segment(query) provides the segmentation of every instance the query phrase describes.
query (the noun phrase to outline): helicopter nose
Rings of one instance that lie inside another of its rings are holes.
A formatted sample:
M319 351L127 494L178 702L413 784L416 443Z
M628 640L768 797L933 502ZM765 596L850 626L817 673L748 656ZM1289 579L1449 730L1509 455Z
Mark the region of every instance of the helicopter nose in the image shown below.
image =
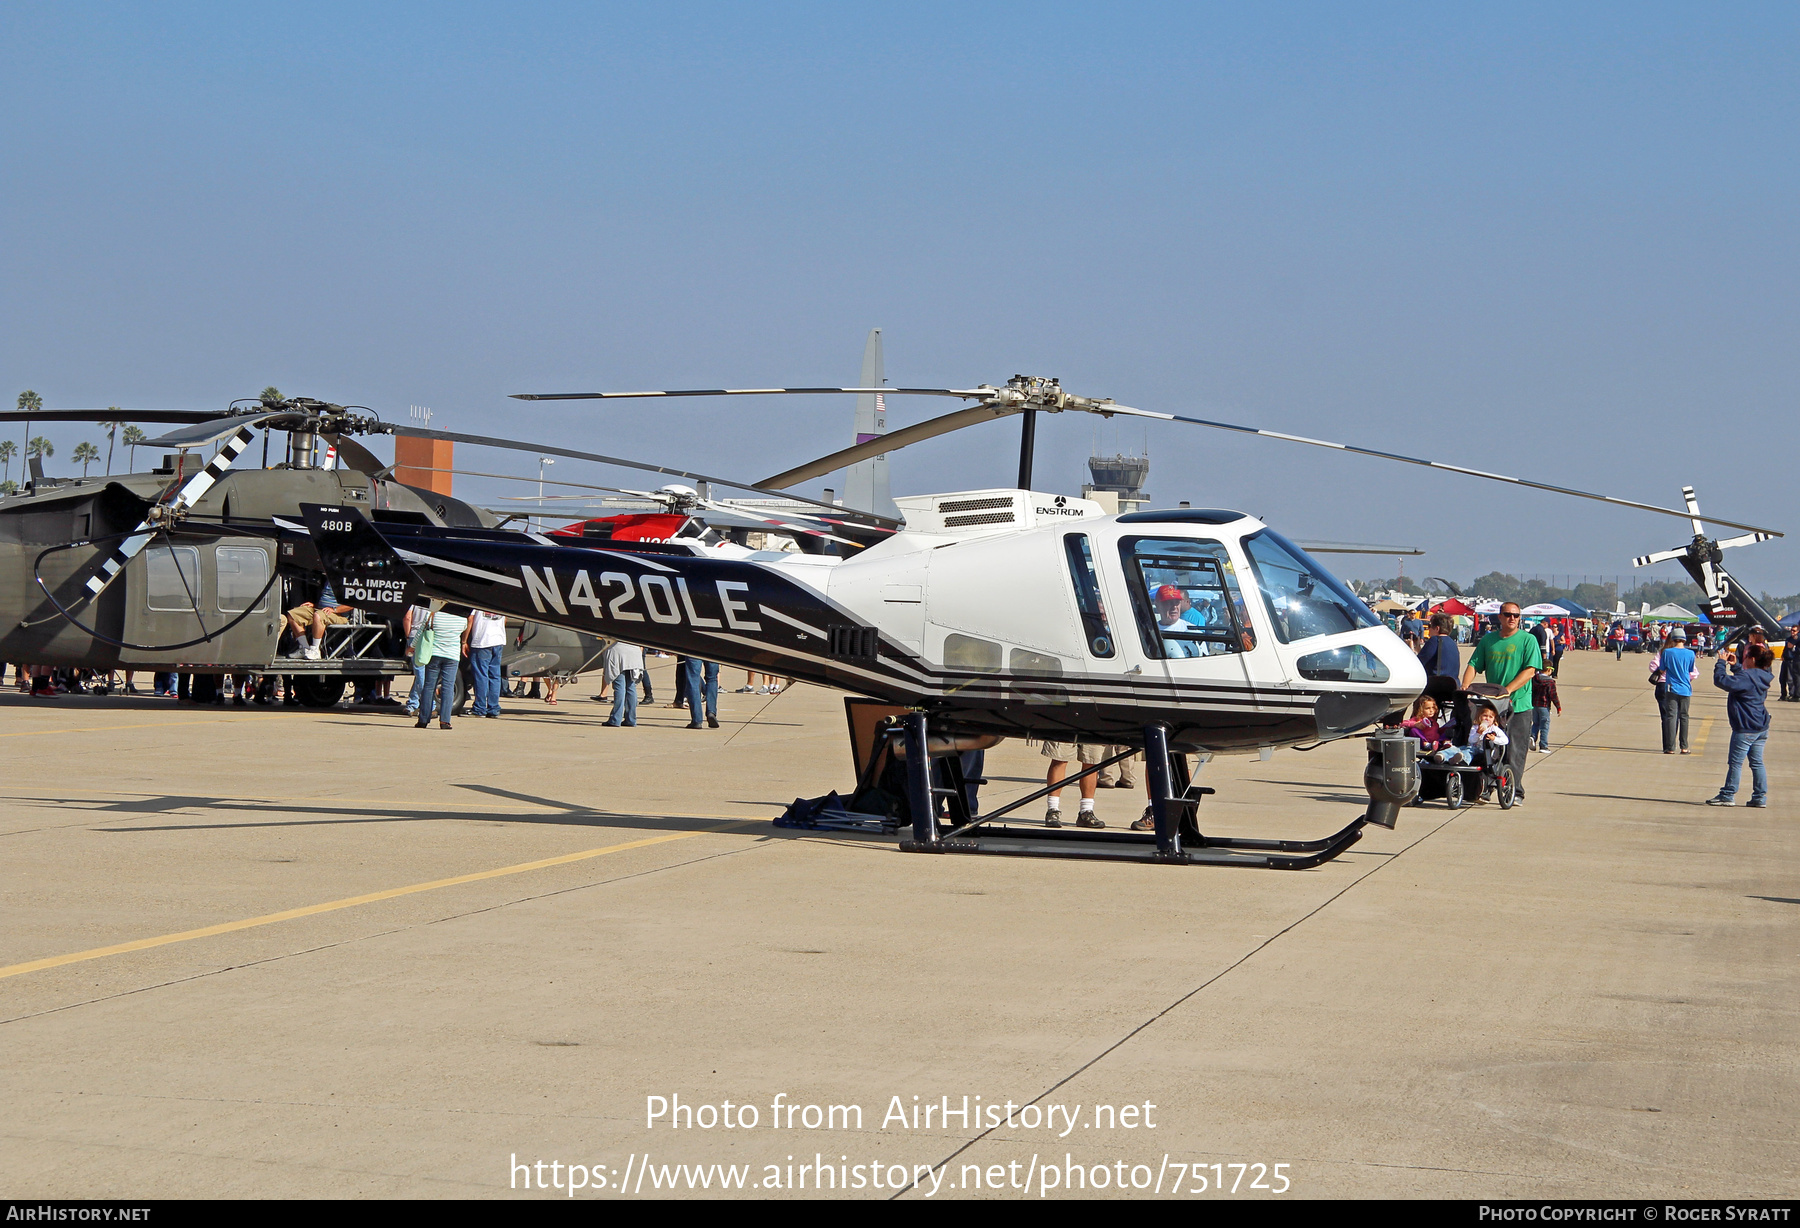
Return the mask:
M1316 702L1314 714L1320 740L1339 738L1375 723L1394 706L1391 698L1386 694L1374 692L1329 692L1320 696Z

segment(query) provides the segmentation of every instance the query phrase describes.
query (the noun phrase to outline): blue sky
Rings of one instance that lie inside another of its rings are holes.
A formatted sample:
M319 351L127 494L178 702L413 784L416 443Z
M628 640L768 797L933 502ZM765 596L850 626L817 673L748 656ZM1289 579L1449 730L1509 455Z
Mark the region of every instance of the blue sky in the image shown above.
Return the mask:
M1339 439L1668 504L1692 481L1708 509L1800 533L1791 477L1800 443L1799 10L1792 6L536 5L8 5L0 11L8 58L0 152L4 281L0 394L34 387L50 406L216 407L268 385L403 416L409 403L433 406L438 426L521 436L755 478L850 441L849 401L530 406L504 398L514 391L851 382L868 327L883 326L891 381L961 385L1035 372L1089 395ZM1151 426L1152 491L1161 501L1242 507L1297 535L1418 544L1426 572L1629 573L1629 556L1682 541L1682 522L1197 428ZM1017 433L997 424L895 456L896 492L1009 484ZM1094 425L1071 416L1040 429L1039 487L1078 489ZM1784 540L1742 551L1736 570L1756 588L1800 591L1800 548ZM472 467L534 473L530 460L486 453ZM922 400L896 406L896 423L949 408ZM54 470L89 431L62 428Z

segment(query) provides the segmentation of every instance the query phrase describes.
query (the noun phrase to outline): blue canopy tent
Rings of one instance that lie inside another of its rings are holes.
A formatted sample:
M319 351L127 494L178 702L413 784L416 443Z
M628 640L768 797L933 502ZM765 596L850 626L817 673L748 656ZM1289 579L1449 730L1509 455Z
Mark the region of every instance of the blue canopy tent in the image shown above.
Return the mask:
M1780 625L1786 627L1791 628L1800 624L1800 610L1796 610L1779 620Z
M1552 599L1549 604L1558 605L1569 611L1571 616L1579 618L1591 618L1591 612L1580 604L1568 598Z

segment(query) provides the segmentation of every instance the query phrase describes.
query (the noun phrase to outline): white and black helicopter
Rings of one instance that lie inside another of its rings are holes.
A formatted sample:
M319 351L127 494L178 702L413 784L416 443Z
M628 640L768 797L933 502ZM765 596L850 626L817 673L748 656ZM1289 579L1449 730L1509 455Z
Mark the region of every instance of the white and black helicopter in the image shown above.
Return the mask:
M880 436L753 483L638 465L766 495L909 444L1000 417L1023 416L1018 485L898 499L903 521L830 507L830 518L886 533L852 557L768 551L724 559L697 542L594 542L495 530L371 522L348 505L305 505L304 519L344 601L391 613L423 597L520 616L841 689L900 710L864 773L879 771L878 757L902 763L914 851L1075 855L1288 868L1312 867L1350 847L1367 821L1390 826L1418 788L1411 741L1388 734L1369 738L1369 812L1332 836L1310 841L1225 839L1202 834L1195 809L1205 790L1190 788L1181 751L1241 752L1342 738L1378 725L1422 691L1426 677L1412 653L1342 582L1276 530L1239 511L1194 508L1109 515L1095 502L1030 490L1036 414L1074 411L1187 423L1369 455L1686 518L1688 512L1463 467L1073 395L1052 379L1016 376L1002 387L713 389L625 393L523 394L525 400L868 393L964 398L974 405ZM991 815L969 815L952 753L1020 735L1144 747L1156 834L1008 829L998 820L1036 794ZM1777 536L1774 531L1711 518L1716 523ZM179 432L188 441L207 434L204 424ZM616 460L557 448L558 455Z

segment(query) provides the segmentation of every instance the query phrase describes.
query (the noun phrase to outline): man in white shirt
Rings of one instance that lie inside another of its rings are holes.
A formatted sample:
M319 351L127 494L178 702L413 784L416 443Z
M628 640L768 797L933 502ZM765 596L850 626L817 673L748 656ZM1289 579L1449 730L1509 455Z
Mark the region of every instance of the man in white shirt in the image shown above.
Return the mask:
M644 669L643 650L638 646L615 640L606 650L603 659L603 687L610 687L613 694L613 704L610 718L605 724L615 727L636 726L637 682Z
M497 718L501 715L499 700L503 682L501 667L501 658L506 632L504 616L477 610L471 613L468 639L473 698L471 711L473 716Z

